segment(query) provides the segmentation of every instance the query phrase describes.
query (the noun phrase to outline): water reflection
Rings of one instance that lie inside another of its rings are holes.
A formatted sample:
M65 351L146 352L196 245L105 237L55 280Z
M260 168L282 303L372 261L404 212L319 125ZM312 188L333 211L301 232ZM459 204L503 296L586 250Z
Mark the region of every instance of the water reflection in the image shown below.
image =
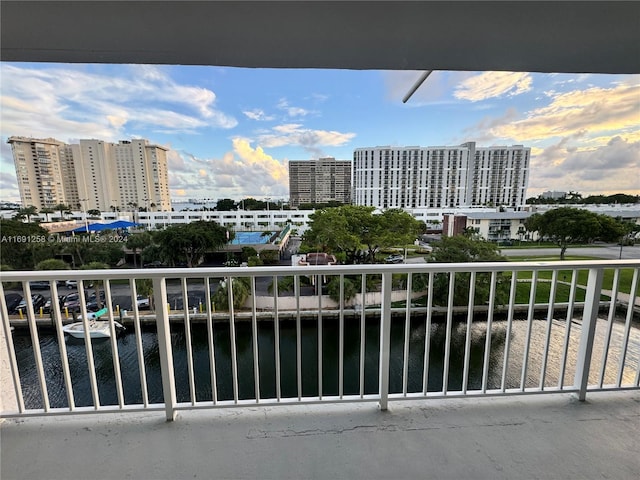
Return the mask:
M568 337L566 321L534 320L531 325L531 336L528 354L525 360L527 321L513 321L509 335L506 321L494 321L491 329L487 383L487 389L500 388L504 374L506 388L520 388L523 376L525 387L558 386L562 370L563 357L566 349L568 359L564 373L564 384L572 385L581 326L571 322ZM50 405L54 407L67 407L67 397L57 339L52 333L43 331L40 338ZM322 340L322 394L326 396L339 394L339 320L323 319ZM274 321L260 321L258 327L259 385L261 398L275 398L276 392ZM117 340L125 404L143 403L135 338L131 330ZM209 401L213 398L207 327L198 324L191 327L196 401ZM302 396L317 396L319 384L317 321L303 321L301 329ZM236 322L238 397L244 399L255 398L252 334L250 322ZM216 323L213 328L218 401L233 399L230 328L228 323ZM282 397L297 397L296 321L280 321L281 393ZM78 406L93 405L84 340L65 338L75 401ZM42 408L42 402L29 335L15 335L14 339L26 408ZM354 395L360 393L360 320L344 322L344 395ZM117 398L111 342L105 340L92 343L100 403L104 405L117 404ZM412 393L423 391L425 320L413 317L410 322L407 390ZM142 339L149 403L163 402L159 354L156 334L153 329L144 329ZM445 357L446 323L431 324L429 353L428 392L442 391ZM365 326L364 394L376 393L378 388L379 337L380 327L378 319L367 319ZM469 372L467 390L481 389L487 336L486 321L474 321L470 329ZM185 332L179 323L171 326L177 396L179 402L191 402ZM462 390L467 322L453 322L447 387L450 392ZM393 393L402 392L405 326L404 320L393 320L391 330L390 389ZM624 324L616 321L613 325L605 372L605 384L614 384L620 369L619 361L624 337ZM625 364L622 370L623 384L634 381L640 358L640 331L632 326ZM597 383L605 345L607 321L601 318L597 325L589 384ZM546 373L541 377L548 330L549 336ZM507 368L503 371L505 354L509 354Z

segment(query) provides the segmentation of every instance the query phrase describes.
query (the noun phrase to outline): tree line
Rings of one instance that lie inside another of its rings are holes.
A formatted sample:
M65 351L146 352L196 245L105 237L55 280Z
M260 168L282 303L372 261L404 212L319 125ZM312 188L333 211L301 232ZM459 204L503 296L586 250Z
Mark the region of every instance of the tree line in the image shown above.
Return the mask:
M640 203L640 195L630 195L621 193L609 195L591 195L584 198L580 193L574 192L568 192L563 198L544 198L541 194L537 197L531 197L526 200L526 204L585 204L631 204Z

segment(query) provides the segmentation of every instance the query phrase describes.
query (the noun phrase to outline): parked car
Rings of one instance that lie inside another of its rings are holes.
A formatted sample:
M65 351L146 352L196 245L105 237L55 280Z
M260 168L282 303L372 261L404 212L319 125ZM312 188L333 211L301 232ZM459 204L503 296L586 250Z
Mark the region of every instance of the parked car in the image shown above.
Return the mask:
M50 282L45 280L41 281L33 281L29 282L31 290L44 289L49 289L50 287Z
M146 263L142 266L145 268L161 268L165 267L164 263L156 260L149 263Z
M137 306L139 310L146 310L150 309L150 301L148 297L145 297L141 295L137 295Z
M392 263L394 264L403 263L404 259L404 256L400 254L393 254L386 257L385 260L386 263Z
M39 312L40 307L44 307L45 303L46 303L46 299L43 295L39 294L32 294L31 298L32 300L33 308L35 312ZM22 298L18 305L15 307L16 311L22 310L26 314L27 306L26 299Z
M73 289L77 288L78 281L76 280L66 280L65 282L65 286L70 289L74 288ZM85 282L84 286L88 288L92 288L93 287L93 283L88 283L88 284Z
M13 314L17 313L17 307L22 300L22 295L15 293L6 293L5 296L5 301L7 308L8 314Z
M60 299L60 305L61 309L67 309L71 312L78 312L81 310L81 306L80 297L79 293L72 293L62 296ZM86 294L85 299L89 298Z
M48 298L45 303L43 307L43 312L46 313L51 313L52 304L50 298Z

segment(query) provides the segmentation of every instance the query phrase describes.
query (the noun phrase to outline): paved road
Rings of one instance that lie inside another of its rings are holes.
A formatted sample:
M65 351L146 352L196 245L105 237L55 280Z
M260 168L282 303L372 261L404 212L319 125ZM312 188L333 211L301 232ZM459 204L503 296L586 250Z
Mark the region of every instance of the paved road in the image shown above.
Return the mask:
M622 256L620 245L609 244L607 245L600 245L589 247L569 247L565 255L570 256L589 256L604 259L640 259L640 245L622 247ZM506 256L544 256L555 257L559 260L560 248L528 248L526 249L504 249L500 252Z

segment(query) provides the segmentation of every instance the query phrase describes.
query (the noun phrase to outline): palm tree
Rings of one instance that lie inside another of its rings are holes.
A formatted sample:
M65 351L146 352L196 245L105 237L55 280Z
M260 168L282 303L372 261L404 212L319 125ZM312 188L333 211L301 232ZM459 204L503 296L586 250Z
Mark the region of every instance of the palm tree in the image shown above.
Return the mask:
M100 217L101 213L102 212L98 209L91 209L87 211L87 214L94 217Z
M134 267L137 268L137 257L138 251L142 251L143 249L151 244L151 235L147 232L143 232L130 235L127 237L126 248L133 250L134 256Z
M64 219L65 217L65 213L69 211L70 209L70 207L63 203L59 203L54 207L55 211L59 211L61 219Z
M54 212L55 211L51 208L45 207L41 209L40 208L40 213L45 215L45 218L46 222L49 222L49 215Z
M38 210L35 206L27 206L29 207L20 208L13 217L14 220L22 220L26 218L28 223L32 222L31 221L31 216L37 214Z
M32 205L21 209L24 214L26 217L29 224L31 220L31 216L36 215L38 212L38 208Z

